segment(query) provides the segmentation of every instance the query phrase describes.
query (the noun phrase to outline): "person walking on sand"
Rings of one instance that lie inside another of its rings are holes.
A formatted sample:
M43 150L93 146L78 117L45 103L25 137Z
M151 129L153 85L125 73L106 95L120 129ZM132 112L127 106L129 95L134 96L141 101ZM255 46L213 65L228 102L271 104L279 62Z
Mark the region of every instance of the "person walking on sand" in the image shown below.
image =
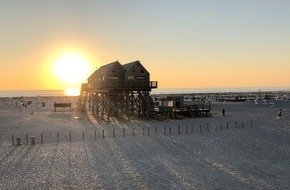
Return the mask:
M282 117L282 109L280 109L278 113L278 119L281 119Z
M225 109L222 110L222 115L225 116Z

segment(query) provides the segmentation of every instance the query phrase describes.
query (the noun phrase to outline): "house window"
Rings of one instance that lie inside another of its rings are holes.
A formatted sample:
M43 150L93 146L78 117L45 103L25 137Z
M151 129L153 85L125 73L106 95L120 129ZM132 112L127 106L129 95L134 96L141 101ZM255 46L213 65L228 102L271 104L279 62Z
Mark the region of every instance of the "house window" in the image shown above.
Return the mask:
M119 77L113 76L109 77L110 80L119 80Z

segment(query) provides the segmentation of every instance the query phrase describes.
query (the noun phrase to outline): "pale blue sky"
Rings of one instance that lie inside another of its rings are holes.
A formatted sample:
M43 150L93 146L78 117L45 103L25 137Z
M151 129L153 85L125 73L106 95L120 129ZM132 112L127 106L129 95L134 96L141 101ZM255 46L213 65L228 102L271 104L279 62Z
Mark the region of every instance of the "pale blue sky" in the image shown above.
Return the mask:
M121 1L108 0L104 1L89 0L51 0L47 1L31 0L0 0L0 62L2 67L0 74L8 80L16 76L19 71L14 68L21 67L40 69L40 65L52 49L62 45L77 46L85 51L98 61L97 66L118 60L122 63L138 60L150 71L152 80L158 80L161 87L209 87L290 86L290 58L289 54L290 46L290 1L282 0L275 1L265 0L245 0L241 1L225 0L187 0L175 1L171 0ZM15 84L15 89L42 88L38 85ZM25 83L35 80L42 80L41 75L27 74L22 73L24 78L32 78ZM0 81L0 90L9 88L4 83ZM211 76L206 79L200 80L201 76Z

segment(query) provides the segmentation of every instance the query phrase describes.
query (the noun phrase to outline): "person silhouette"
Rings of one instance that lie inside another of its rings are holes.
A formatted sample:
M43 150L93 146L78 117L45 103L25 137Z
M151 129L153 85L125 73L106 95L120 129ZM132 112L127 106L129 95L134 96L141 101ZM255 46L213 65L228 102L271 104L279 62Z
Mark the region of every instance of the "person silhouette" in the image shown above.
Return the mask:
M278 112L278 119L281 119L282 117L282 110L281 108Z
M225 116L225 109L222 110L222 115Z

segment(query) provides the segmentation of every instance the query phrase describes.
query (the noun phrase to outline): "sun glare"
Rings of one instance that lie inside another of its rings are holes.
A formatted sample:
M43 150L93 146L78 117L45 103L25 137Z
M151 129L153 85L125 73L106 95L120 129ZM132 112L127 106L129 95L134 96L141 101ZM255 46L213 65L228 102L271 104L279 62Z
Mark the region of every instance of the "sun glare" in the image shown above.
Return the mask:
M92 65L81 55L77 53L65 53L60 56L54 61L53 68L53 72L57 79L59 83L63 85L64 86L66 95L71 96L75 96L79 95L79 87L80 89L82 83L86 82L88 78L92 71Z
M90 71L90 67L88 62L85 58L80 55L73 53L69 53L61 56L55 61L54 66L54 72L57 77L63 82L67 84L73 84L80 83L85 80L86 80L88 76Z
M78 88L69 88L65 90L65 94L68 96L77 96L81 93L80 92Z

